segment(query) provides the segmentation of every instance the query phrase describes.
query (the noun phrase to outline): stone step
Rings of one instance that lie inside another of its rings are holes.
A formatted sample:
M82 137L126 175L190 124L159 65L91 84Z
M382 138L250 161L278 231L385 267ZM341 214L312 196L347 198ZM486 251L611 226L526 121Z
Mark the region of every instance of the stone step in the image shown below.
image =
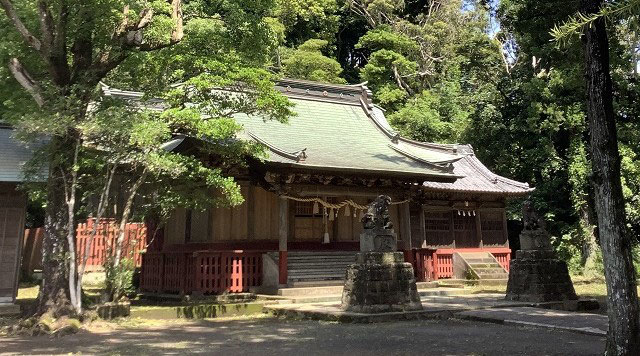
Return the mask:
M321 270L319 271L289 271L288 276L294 278L304 277L307 276L315 278L318 276L330 276L333 278L337 277L340 278L344 278L346 271L337 271Z
M467 258L463 256L465 260L468 264L475 263L488 263L492 264L496 263L496 260L493 258L488 257L486 258Z
M501 267L497 268L478 268L472 267L475 272L480 273L494 273L507 274L507 272L502 268Z
M280 300L276 303L281 304L290 304L313 303L336 302L340 302L343 294L330 294L332 295L304 296L294 296L288 297L284 300Z
M496 279L482 279L478 280L478 285L483 286L506 286L508 282L508 278L500 278Z
M287 286L293 288L298 287L314 287L337 286L342 286L344 282L341 278L340 280L328 280L306 281L291 281Z
M336 286L335 288L331 289L325 287L309 288L283 288L278 291L278 299L273 299L273 301L279 304L288 304L332 302L337 302L341 301L342 295L342 286ZM420 297L426 297L449 296L470 294L472 291L468 289L458 288L429 288L423 289L419 288L418 293Z
M468 263L468 265L475 269L478 268L500 268L501 270L502 266L498 263Z
M463 295L470 294L472 291L468 289L461 288L457 288L439 287L440 288L428 289L418 289L418 293L420 297L441 296Z
M342 293L343 285L336 285L334 286L305 287L283 288L278 289L278 295L287 297L294 296L307 296L314 295L312 296L325 295L338 294Z
M20 314L21 312L20 306L16 304L4 303L0 303L0 316L16 316Z
M355 263L355 261L333 261L330 260L326 261L290 261L286 264L289 266L327 266L325 267L334 266L346 266L351 265Z
M439 286L438 282L432 281L428 282L416 282L416 285L418 289L425 289L436 288Z
M330 255L332 256L289 256L287 257L288 261L323 261L327 260L344 261L354 261L356 260L355 256L351 255L345 256L334 256Z
M340 281L344 280L344 275L316 274L318 275L305 275L289 276L289 280L292 282L313 281L320 281L325 280Z
M356 254L355 252L332 252L310 251L301 251L295 252L291 251L287 253L288 258L302 257L306 257L311 258L323 256L330 257L351 257L355 258Z
M478 274L479 279L482 280L501 279L508 279L508 275L507 274L499 273L484 273L482 274Z

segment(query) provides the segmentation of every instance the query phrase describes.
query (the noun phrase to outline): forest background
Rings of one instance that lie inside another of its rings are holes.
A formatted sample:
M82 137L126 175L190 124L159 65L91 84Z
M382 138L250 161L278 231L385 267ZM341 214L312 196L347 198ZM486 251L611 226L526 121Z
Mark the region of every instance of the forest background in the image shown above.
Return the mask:
M445 143L470 143L481 161L498 174L529 183L536 188L531 199L547 220L555 248L575 273L602 275L602 264L590 183L590 156L585 146L588 142L583 54L583 47L579 39L559 42L553 40L551 29L579 11L579 1L503 0L499 1L375 0L281 0L274 13L282 45L278 47L272 65L273 69L289 77L335 83L357 83L366 81L373 92L375 102L384 108L392 125L404 135L417 140ZM615 109L622 166L622 180L629 228L634 236L640 236L640 147L638 67L640 36L637 15L624 20L608 22L610 40ZM521 202L512 200L509 219L519 219ZM640 263L640 254L636 247L635 260Z

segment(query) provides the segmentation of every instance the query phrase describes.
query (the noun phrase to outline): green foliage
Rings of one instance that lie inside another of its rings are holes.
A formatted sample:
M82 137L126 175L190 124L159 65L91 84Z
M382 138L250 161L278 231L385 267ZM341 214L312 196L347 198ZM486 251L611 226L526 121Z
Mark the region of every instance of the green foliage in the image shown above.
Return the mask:
M576 37L580 35L585 27L591 26L594 21L604 18L610 20L637 16L640 9L640 0L619 0L606 2L597 13L591 14L585 14L578 12L570 17L559 25L555 24L551 30L551 34L555 40L560 42L565 41L572 37Z
M356 49L365 48L375 51L385 49L399 53L416 53L419 49L418 44L404 33L395 32L389 25L383 25L368 32L363 36L359 40L355 47Z
M310 39L305 42L296 49L288 54L283 56L282 62L284 75L290 78L304 79L328 83L333 83L342 84L347 82L340 76L342 69L340 65L336 60L326 56L321 52L327 48L328 43L326 40L316 39Z
M405 106L389 116L389 120L402 134L417 140L427 142L434 142L453 143L460 142L459 134L463 132L468 124L469 113L471 110L460 99L464 100L460 87L455 82L446 82L431 90L426 90L410 99Z
M277 0L275 8L274 15L283 26L285 37L285 44L291 46L300 45L310 38L319 38L330 42L334 41L334 35L337 30L339 16L336 14L338 7L336 0Z
M104 268L105 272L105 292L108 297L109 301L118 302L134 293L135 289L133 283L133 278L135 270L135 265L133 259L129 258L122 258L120 262L116 267L114 255L110 254L105 260Z

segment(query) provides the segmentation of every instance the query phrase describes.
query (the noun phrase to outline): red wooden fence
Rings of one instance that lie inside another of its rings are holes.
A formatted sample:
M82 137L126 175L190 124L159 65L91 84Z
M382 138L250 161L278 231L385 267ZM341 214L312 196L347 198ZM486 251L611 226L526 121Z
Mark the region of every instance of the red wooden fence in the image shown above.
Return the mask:
M140 289L146 292L161 293L190 294L194 292L200 294L214 294L226 292L248 292L250 287L260 286L262 277L262 252L238 250L234 251L202 251L186 253L182 252L147 252L142 255L142 265Z
M457 251L463 251L464 249L420 249L415 250L414 267L417 281L427 281L453 277L453 254ZM511 252L510 248L488 248L484 249L473 249L474 252L490 252L505 269L509 272Z
M108 251L113 250L117 236L117 231L118 227L113 219L102 219L97 227L97 233L91 246L87 263L87 271L98 269L102 267L105 261ZM22 254L22 269L23 275L30 275L37 269L42 269L42 241L44 234L43 228L25 229L25 239ZM142 261L140 252L145 249L147 241L146 231L147 231L145 224L141 223L128 223L125 228L125 237L123 247L123 256L132 257L137 267L141 266ZM80 262L84 252L93 230L95 219L89 219L84 223L78 224L76 232L76 253Z
M92 242L87 262L87 266L103 266L108 253L114 251L116 244L116 240L118 236L118 226L114 219L101 219L97 227L97 233ZM146 248L146 226L142 223L130 223L125 226L125 234L123 244L122 256L134 258L135 266L141 266L142 260L139 252ZM76 250L78 261L80 261L84 255L85 249L91 238L95 223L95 219L88 219L86 223L78 224L76 232Z

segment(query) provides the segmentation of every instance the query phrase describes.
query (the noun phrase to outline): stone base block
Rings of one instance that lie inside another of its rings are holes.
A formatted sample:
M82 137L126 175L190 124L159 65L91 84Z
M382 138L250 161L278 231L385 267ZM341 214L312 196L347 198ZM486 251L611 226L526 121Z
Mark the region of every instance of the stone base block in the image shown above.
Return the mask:
M360 251L372 252L373 251L379 251L392 252L397 250L396 235L392 229L386 229L378 230L374 229L372 230L365 230L360 236Z
M523 250L552 250L552 248L549 237L548 233L545 231L540 229L538 230L523 230L520 235L520 248Z
M350 265L347 270L342 299L342 309L354 312L373 313L416 310L422 309L417 289L412 264L404 262L403 252L366 252L357 255L357 263Z
M21 312L20 306L16 304L10 303L0 303L0 316L16 316L20 314Z
M544 250L530 250L528 251L517 251L516 255L516 259L511 262L506 297L504 299L514 301L539 302L573 300L578 300L565 262L554 258L540 258L554 253Z

